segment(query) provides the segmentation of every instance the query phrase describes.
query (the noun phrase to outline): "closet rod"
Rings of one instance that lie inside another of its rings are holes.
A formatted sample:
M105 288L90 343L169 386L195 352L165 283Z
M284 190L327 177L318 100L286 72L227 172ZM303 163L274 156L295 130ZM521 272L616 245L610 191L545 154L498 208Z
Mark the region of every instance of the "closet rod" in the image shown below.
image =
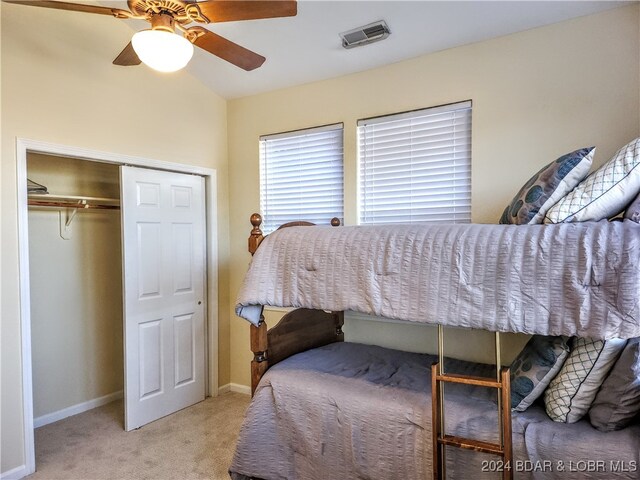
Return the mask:
M29 200L28 203L29 206L42 207L48 207L80 209L100 209L119 210L121 206L117 205L90 204L63 202L48 201L34 200Z
M65 195L37 194L30 194L28 197L28 205L36 207L70 208L73 209L119 209L119 198L88 197Z

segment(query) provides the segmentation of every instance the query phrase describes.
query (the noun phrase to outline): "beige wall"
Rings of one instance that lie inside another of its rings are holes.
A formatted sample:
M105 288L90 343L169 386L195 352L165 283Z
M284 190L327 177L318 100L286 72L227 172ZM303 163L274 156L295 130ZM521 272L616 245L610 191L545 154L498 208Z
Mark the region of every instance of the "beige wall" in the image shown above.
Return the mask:
M65 145L213 168L218 172L218 237L220 271L219 320L220 351L219 372L221 385L229 381L228 351L229 321L229 301L226 287L229 268L226 102L185 72L167 75L156 74L143 66L126 68L113 66L110 62L128 42L133 32L124 23L108 17L3 4L1 14L2 79L1 224L2 233L1 378L1 472L10 471L24 465L23 435L21 343L19 307L15 138L19 137Z
M232 260L231 289L232 297L236 294L249 260L246 247L250 213L259 210L258 136L264 134L338 122L345 123L345 215L347 224L355 224L356 218L356 121L360 118L473 99L472 190L473 222L496 223L505 205L531 174L546 163L571 150L590 145L597 145L596 164L602 164L618 148L640 134L639 82L640 53L638 7L634 5L599 14L425 56L357 74L231 101L228 105L231 256ZM354 340L414 346L418 328L357 321L346 325L346 336ZM232 316L231 325L231 382L249 385L249 360L248 323ZM471 344L461 339L452 342L459 352L467 350ZM425 328L422 333L425 344L431 341L433 332ZM488 353L480 346L473 356Z
M120 210L80 210L72 220L69 238L63 239L60 233L60 212L66 220L66 210L47 208L29 208L29 244L31 311L31 340L34 418L51 413L123 390L122 262L120 239ZM28 178L48 187L50 194L81 195L95 197L119 198L119 170L117 165L84 161L36 154L28 154Z

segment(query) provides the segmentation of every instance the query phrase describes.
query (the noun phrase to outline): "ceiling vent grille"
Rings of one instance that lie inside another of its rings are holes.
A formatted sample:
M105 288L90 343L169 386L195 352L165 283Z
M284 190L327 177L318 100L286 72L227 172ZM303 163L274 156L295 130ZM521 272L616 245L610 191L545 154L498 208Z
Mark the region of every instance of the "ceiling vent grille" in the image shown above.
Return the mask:
M373 23L344 32L339 34L342 39L342 46L347 49L365 45L387 38L391 32L385 21L381 20Z

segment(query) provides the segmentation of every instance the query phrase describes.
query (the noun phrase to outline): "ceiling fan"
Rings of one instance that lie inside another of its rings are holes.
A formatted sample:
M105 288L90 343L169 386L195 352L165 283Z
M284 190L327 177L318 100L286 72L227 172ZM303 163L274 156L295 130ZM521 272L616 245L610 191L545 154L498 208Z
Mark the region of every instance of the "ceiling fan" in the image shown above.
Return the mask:
M247 71L260 67L266 61L264 57L200 26L187 26L194 22L207 24L212 23L293 16L297 15L297 2L293 0L208 0L204 1L186 0L127 0L129 10L108 7L50 0L3 0L9 3L114 16L120 19L142 19L151 23L151 29L136 33L132 40L116 58L112 64L123 66L139 65L142 61L153 68L163 71L174 71L185 66L190 59L195 45ZM158 61L158 65L166 60L174 44L176 49L183 52L179 63L184 63L177 68L158 68L151 64ZM144 48L145 40L155 43L153 52ZM176 34L176 30L183 34Z

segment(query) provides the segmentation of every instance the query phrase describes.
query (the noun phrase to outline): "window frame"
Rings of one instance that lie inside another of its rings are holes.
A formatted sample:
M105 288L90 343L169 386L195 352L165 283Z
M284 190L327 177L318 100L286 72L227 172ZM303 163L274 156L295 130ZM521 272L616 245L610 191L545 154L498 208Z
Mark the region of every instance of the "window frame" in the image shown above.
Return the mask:
M468 119L465 123L465 131L468 138L468 162L465 166L467 172L466 195L464 206L469 212L453 213L451 218L447 220L435 220L452 223L470 223L472 218L471 202L472 188L472 147L473 113L473 103L471 99L445 104L364 118L357 120L357 136L356 140L357 146L356 187L356 212L358 225L365 225L411 223L433 223L425 220L413 222L409 220L383 222L375 221L364 221L366 214L364 200L363 163L365 159L363 149L363 135L367 135L364 130L368 126L388 124L392 122L422 118L432 115L462 111L468 113ZM452 175L451 184L455 181ZM449 165L454 166L455 160ZM412 139L409 134L407 140ZM413 167L409 166L407 172Z
M315 223L329 224L331 218L338 217L343 222L345 201L344 164L344 122L337 122L329 124L264 135L259 136L259 184L260 212L263 218L262 230L267 234L275 230L283 221L274 222L270 220L277 214L269 214L269 200L267 176L269 158L266 155L268 141L289 140L294 143L296 137L305 137L326 132L338 132L339 139L340 171L338 175L340 179L339 188L339 201L336 210L330 209L332 213L327 212L327 218L317 216L311 220L312 215L291 213L296 216L285 221L311 221ZM324 165L329 165L333 161L329 160ZM277 156L270 160L278 161ZM338 182L332 188L338 188ZM323 175L317 175L320 180ZM328 173L327 177L332 176Z

